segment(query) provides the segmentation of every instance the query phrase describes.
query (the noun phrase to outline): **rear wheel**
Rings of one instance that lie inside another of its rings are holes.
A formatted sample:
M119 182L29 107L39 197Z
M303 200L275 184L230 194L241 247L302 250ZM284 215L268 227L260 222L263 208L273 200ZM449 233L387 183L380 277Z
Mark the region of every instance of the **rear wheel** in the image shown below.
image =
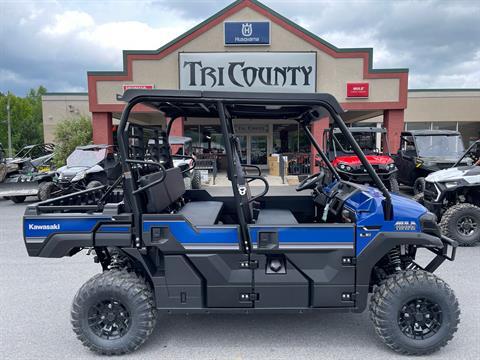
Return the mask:
M410 270L397 273L389 277L379 286L375 288L371 301L370 308L371 318L374 324L376 332L385 344L396 352L409 355L424 355L432 353L444 346L451 340L458 327L460 312L458 302L453 292L445 282L428 272L417 270Z
M144 279L132 272L113 270L96 275L84 284L77 293L72 304L71 314L73 329L80 341L91 350L106 355L119 355L134 351L144 343L153 331L156 321L156 311L152 289Z
M38 193L38 197L40 201L44 201L50 199L52 196L52 192L55 188L55 184L52 182L43 182L39 184Z
M420 177L416 179L413 186L413 191L415 195L420 194L418 193L423 193L425 189L425 179L424 177Z
M26 197L27 196L10 196L9 199L15 203L23 203L25 201Z
M480 207L474 205L469 203L461 203L453 206L446 210L442 217L440 224L442 232L445 236L449 237L457 241L462 246L471 246L480 241Z

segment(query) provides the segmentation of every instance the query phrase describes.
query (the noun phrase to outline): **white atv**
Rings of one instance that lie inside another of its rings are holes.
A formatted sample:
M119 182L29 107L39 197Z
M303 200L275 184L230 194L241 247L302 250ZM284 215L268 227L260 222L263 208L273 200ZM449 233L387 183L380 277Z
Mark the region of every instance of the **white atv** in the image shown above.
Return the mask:
M476 140L452 168L438 171L428 175L425 179L425 188L423 196L418 198L430 211L435 213L440 220L441 229L444 235L457 241L460 245L467 246L471 246L480 241L480 140ZM465 157L471 166L458 166Z

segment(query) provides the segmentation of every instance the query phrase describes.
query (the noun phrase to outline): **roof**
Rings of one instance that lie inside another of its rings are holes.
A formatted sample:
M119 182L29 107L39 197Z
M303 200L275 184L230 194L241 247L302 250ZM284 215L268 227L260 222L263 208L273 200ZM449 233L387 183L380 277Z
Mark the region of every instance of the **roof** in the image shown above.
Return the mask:
M386 133L386 129L385 128L373 127L350 127L348 128L351 133L363 133L367 132L378 133ZM341 130L337 128L335 128L334 131L334 133L341 133Z
M402 134L406 133L410 133L415 136L428 136L443 135L452 136L461 134L457 131L451 130L410 130L402 132Z
M218 113L215 105L220 101L227 106L229 114L234 118L281 119L295 119L316 107L329 108L338 114L342 114L344 112L340 105L332 95L323 93L271 93L237 92L197 91L173 90L156 90L132 89L126 91L118 100L129 102L141 103L161 111L165 116L173 118L181 116L218 118Z

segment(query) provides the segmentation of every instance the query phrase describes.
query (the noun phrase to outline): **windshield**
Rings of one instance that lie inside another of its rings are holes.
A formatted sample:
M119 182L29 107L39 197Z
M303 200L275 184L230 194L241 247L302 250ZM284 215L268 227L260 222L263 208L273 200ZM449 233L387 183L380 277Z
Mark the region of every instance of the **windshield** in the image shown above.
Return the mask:
M351 132L354 138L364 153L368 155L381 153L381 150L376 147L376 141L377 133L373 132ZM349 153L354 154L354 152L349 142L342 133L338 133L334 135L336 140L334 145L337 152Z
M67 161L67 167L91 167L97 164L103 160L106 156L107 149L89 150L79 150L77 149L68 156Z
M417 151L419 156L428 157L438 157L459 158L465 151L461 137L458 135L431 135L427 136L415 136Z

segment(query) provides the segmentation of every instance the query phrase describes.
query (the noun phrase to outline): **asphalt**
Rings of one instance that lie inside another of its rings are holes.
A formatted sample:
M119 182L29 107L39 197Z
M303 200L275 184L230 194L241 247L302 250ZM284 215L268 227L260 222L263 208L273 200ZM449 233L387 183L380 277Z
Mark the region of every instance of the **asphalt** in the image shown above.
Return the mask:
M406 359L387 349L375 334L367 312L359 314L245 315L163 315L158 318L157 328L148 341L136 353L123 357L127 359L370 359ZM53 259L31 258L27 256L22 239L21 219L26 205L18 205L6 200L0 200L0 355L2 359L93 359L100 358L83 347L71 331L69 311L72 299L79 287L101 269L83 252L71 258ZM480 274L480 245L472 248L459 248L456 262L447 262L438 270L438 275L450 284L459 299L462 313L459 330L450 344L429 358L436 359L480 359L480 287L478 281ZM289 189L277 190L272 188L272 193L294 193Z

